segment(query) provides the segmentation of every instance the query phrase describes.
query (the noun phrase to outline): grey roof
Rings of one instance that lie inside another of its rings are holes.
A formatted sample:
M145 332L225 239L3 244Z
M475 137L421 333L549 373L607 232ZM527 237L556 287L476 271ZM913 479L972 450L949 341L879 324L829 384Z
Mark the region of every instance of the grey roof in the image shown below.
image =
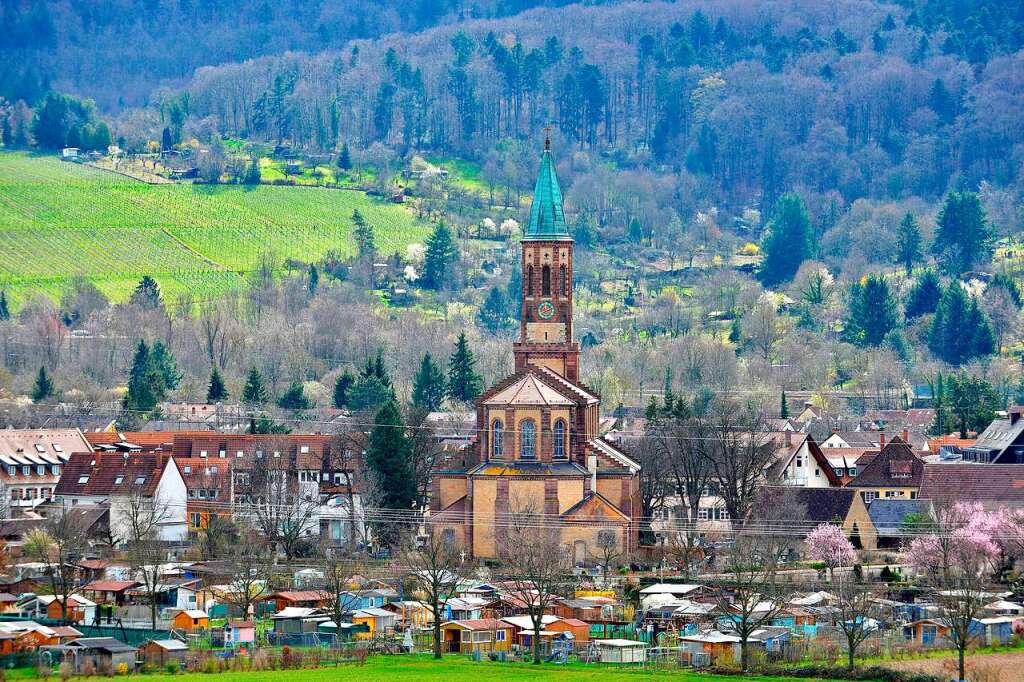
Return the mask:
M1021 436L1024 431L1024 420L1016 407L1007 417L995 419L989 425L979 436L975 444L964 449L966 452L986 453L986 462L1013 463L1013 461L999 462L1007 450L1015 446L1020 446Z
M158 646L167 651L187 651L189 646L180 640L172 639L159 640L153 639L155 640L150 640L152 644Z
M905 517L909 514L917 514L923 510L922 500L916 500L885 498L879 498L874 500L868 508L869 516L879 535L883 537L893 537L901 534Z
M95 637L91 638L79 638L68 643L67 646L72 646L77 648L103 650L112 653L117 653L132 652L136 651L136 647L131 646L111 637Z

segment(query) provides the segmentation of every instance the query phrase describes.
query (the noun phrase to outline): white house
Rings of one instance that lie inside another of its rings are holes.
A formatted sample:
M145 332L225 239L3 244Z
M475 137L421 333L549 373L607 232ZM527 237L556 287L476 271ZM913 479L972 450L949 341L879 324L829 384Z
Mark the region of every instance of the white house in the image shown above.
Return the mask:
M66 463L55 491L55 500L65 508L83 504L106 505L110 508L110 531L114 538L123 541L128 535L130 514L139 512L149 514L156 528L157 539L165 541L184 541L187 537L187 489L183 476L174 459L163 453L96 453L74 453Z

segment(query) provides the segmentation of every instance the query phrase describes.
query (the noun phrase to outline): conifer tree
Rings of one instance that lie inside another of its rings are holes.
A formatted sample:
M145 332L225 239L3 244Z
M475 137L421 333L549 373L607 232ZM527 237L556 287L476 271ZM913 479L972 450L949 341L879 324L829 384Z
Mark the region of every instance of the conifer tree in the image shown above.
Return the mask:
M209 381L206 399L206 404L214 404L226 400L229 394L225 385L222 377L218 369L214 367L211 373Z
M167 346L161 340L157 340L153 345L150 351L150 355L152 364L159 374L163 383L164 392L176 389L182 376L182 372L178 369L175 357Z
M779 197L775 208L774 217L768 227L768 231L763 243L764 259L759 270L759 277L765 286L772 286L792 280L801 264L813 256L813 232L805 204L800 196L794 193L786 193Z
M995 351L995 341L988 319L981 310L976 300L968 296L957 279L949 284L940 301L932 322L928 341L929 349L939 358L952 365L961 365L979 357L991 354Z
M424 288L436 290L442 289L447 281L450 266L457 260L458 253L451 230L444 223L440 223L426 241L426 251L422 278L421 283Z
M374 426L370 433L366 455L366 463L379 496L378 506L385 509L408 510L412 508L417 494L412 463L412 449L395 401L387 401L374 418ZM379 529L387 541L394 540L394 524L388 524Z
M243 178L243 184L250 185L259 185L261 182L261 170L259 158L254 155L251 160L248 166L245 174Z
M45 366L40 366L33 388L31 395L33 402L40 402L54 395L54 385L50 376L46 370Z
M789 410L785 391L783 390L781 394L780 417L783 419L789 419Z
M147 309L156 309L162 304L162 298L160 288L158 283L149 275L145 275L141 279L139 283L129 299L132 304L140 306Z
M355 382L355 378L347 368L336 378L332 393L332 403L335 408L342 409L348 407L349 397L349 393L352 387Z
M878 346L883 342L886 336L896 325L898 321L896 304L888 284L882 276L870 275L863 280L852 285L850 293L850 316L846 328L847 336L851 341L860 345Z
M10 312L7 299L5 290L0 290L0 321L8 321L10 318Z
M258 406L266 404L270 398L269 392L265 384L261 375L254 365L249 371L246 382L243 388L242 401L245 405Z
M500 287L492 287L480 308L477 317L480 324L491 334L496 334L511 326L513 319L510 313L510 307L508 298Z
M290 434L292 430L283 424L274 421L264 415L257 417L251 417L247 432L250 434Z
M627 237L629 241L635 244L641 243L643 239L643 231L642 226L638 218L634 216L629 222L627 232Z
M937 224L932 251L943 263L950 274L955 276L968 270L976 263L987 260L991 255L994 233L986 218L978 195L972 192L960 192L954 191L949 193L937 218Z
M369 225L361 213L358 209L354 209L351 218L354 226L353 231L353 235L356 242L360 258L372 258L376 251L375 240L375 235L373 227Z
M347 142L343 142L336 164L338 168L346 171L352 169L352 164L350 152Z
M481 378L475 371L475 361L464 333L461 333L456 343L456 348L450 359L448 383L448 394L454 401L470 402L478 396L481 390Z
M304 410L312 407L312 403L309 398L305 395L302 384L295 380L281 396L278 401L278 406L283 409L296 410Z
M573 236L576 246L583 248L589 248L595 246L598 240L598 234L592 223L585 214L581 212L577 218L573 232Z
M428 352L423 357L419 368L414 378L414 385L412 395L412 404L416 407L432 412L439 410L446 394L445 378L443 373Z
M126 410L133 412L151 412L165 396L163 378L153 364L150 349L141 338L134 355L128 383L128 390L124 399L124 406Z
M908 294L905 306L905 315L909 319L932 313L935 311L943 294L941 284L935 270L929 269L922 273L913 284Z
M904 266L907 278L911 276L914 264L922 259L921 244L922 240L921 233L916 220L911 213L907 211L897 230L896 257L896 262Z
M309 267L308 276L308 290L311 296L316 294L319 282L319 271L315 264L311 264Z

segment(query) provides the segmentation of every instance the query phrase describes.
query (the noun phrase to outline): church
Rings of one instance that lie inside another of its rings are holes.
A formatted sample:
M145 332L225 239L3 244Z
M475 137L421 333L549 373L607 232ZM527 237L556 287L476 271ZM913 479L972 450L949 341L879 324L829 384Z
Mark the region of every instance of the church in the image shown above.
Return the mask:
M439 472L432 478L431 521L456 538L475 558L492 558L497 556L504 514L530 511L558 523L563 545L570 549L574 563L594 561L599 557L597 542L600 531L614 532L619 555L636 550L641 509L638 464L600 437L600 398L578 380L580 348L573 335L573 244L563 212L562 198L548 139L545 145L520 254L522 275L520 333L513 345L516 372L482 394L476 401L476 435L469 469Z

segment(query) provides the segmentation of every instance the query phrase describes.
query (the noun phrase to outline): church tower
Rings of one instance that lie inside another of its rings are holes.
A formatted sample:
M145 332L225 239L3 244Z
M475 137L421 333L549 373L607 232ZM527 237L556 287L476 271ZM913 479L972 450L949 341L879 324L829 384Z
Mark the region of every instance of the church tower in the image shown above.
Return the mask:
M579 382L579 347L573 336L573 241L568 231L563 210L562 196L550 150L550 138L546 138L528 224L521 242L521 266L522 277L520 338L514 345L515 368L518 372L530 365L547 367L572 382Z

